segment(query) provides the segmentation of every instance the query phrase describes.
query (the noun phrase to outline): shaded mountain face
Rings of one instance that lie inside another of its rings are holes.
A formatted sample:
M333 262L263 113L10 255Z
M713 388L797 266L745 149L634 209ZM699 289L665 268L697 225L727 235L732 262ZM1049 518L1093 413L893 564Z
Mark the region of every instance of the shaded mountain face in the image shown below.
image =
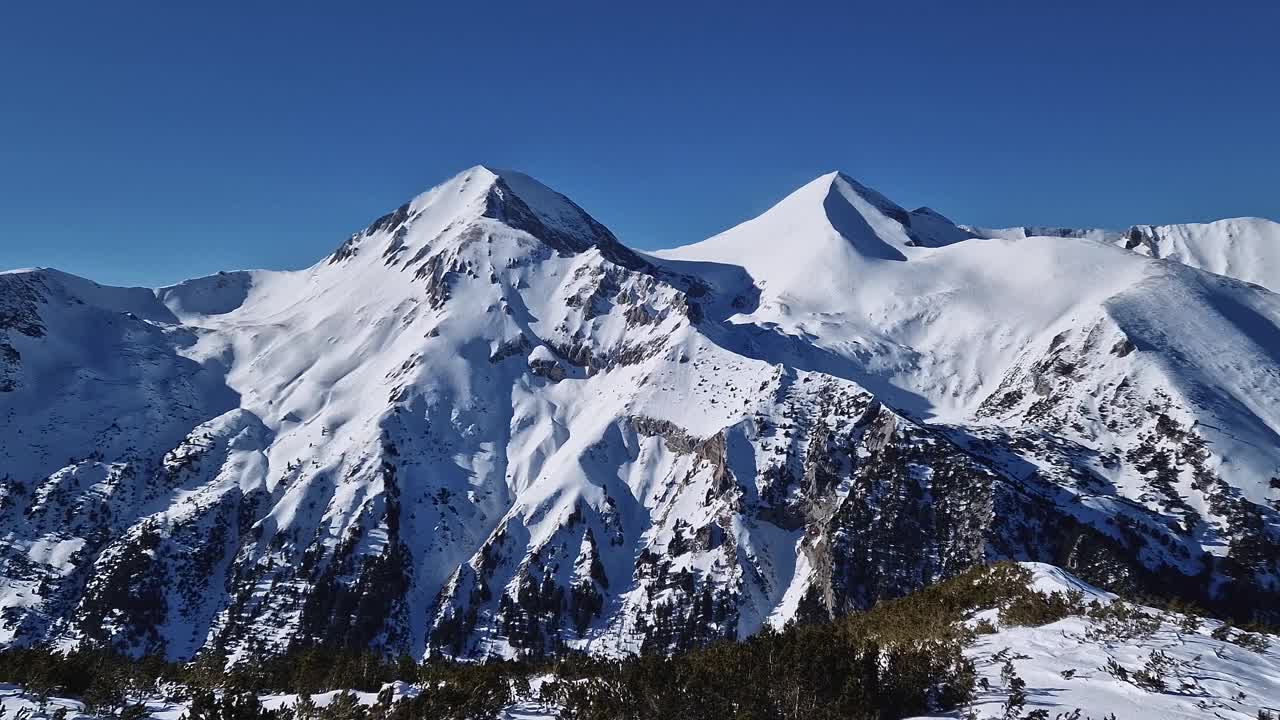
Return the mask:
M1175 595L1243 614L1280 607L1276 503L1280 495L1280 297L1256 286L1079 237L985 239L926 208L909 212L840 173L815 180L760 217L694 246L648 255L632 251L569 199L520 174L477 167L412 200L350 238L306 271L225 273L155 290L109 288L47 269L0 275L0 643L98 644L185 659L205 649L240 657L314 643L474 658L579 650L604 654L663 651L866 607L999 557L1056 563L1105 586Z

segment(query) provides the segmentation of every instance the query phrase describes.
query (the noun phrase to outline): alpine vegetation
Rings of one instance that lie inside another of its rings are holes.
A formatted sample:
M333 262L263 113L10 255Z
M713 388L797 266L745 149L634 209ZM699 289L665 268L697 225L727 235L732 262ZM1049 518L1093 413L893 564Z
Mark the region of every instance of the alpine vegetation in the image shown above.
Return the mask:
M154 656L134 659L98 650L13 649L0 652L0 680L17 686L0 694L3 704L22 713L66 718L71 713L121 717L370 720L377 718L581 718L757 718L762 719L939 717L1074 720L1122 716L1139 718L1266 717L1280 689L1280 657L1272 648L1277 636L1243 631L1187 612L1138 606L1085 584L1046 564L980 566L914 593L835 620L765 629L745 641L720 640L676 655L645 654L619 660L570 654L538 661L493 660L483 663L386 657L374 652L314 647L225 665L225 657L208 651L189 663L170 663Z

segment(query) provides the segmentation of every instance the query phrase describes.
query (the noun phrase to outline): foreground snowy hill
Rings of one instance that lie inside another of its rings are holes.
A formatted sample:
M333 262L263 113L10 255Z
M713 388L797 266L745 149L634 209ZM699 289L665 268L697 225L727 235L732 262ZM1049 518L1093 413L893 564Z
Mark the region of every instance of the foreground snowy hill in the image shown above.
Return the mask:
M967 652L979 672L979 695L966 711L980 717L1003 718L1015 691L1013 676L1025 684L1023 714L1044 709L1050 716L1103 718L1112 715L1129 720L1219 717L1256 720L1262 712L1280 713L1280 638L1261 634L1250 634L1215 621L1125 603L1051 566L1031 564L1037 590L1050 593L1081 593L1081 603L1098 603L1095 609L1046 624L1013 626L1001 622L999 610L977 613L974 624L992 623Z
M0 643L106 644L123 652L187 658L204 648L239 658L314 643L474 658L580 650L609 655L674 649L870 606L997 557L1054 562L1108 587L1192 599L1221 613L1272 618L1279 604L1280 296L1245 283L1086 238L982 239L927 208L910 212L839 173L818 178L760 217L701 243L651 256L631 251L573 202L522 174L477 167L402 205L302 272L228 272L156 290L110 288L48 269L0 273Z

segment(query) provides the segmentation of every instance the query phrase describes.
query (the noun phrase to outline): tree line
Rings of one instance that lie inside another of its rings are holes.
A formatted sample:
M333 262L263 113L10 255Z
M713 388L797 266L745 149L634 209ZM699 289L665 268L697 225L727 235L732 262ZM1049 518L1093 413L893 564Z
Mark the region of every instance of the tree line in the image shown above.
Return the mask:
M964 623L976 609L999 608L1003 625L1041 625L1085 611L1080 594L1042 593L1030 588L1031 573L1016 564L1004 563L973 569L912 594L833 621L765 629L742 641L722 640L672 656L646 655L611 660L572 654L551 659L471 663L440 659L391 658L374 652L316 646L294 649L281 655L228 662L226 657L209 651L186 663L170 663L154 657L131 658L90 647L64 652L41 648L0 650L0 681L21 686L45 708L50 697L79 698L93 716L138 718L146 715L137 698L161 697L188 705L187 720L357 720L427 718L466 720L494 718L515 701L534 699L565 720L835 720L888 720L961 708L972 700L978 685L976 669L963 652L978 634L994 630L987 624ZM310 695L335 690L378 693L375 703L361 705L349 691L320 708ZM300 700L288 707L265 709L259 697L272 694L297 694ZM1118 623L1133 624L1120 610L1097 608ZM388 683L403 682L411 691L396 694ZM531 690L531 680L543 678L538 693Z

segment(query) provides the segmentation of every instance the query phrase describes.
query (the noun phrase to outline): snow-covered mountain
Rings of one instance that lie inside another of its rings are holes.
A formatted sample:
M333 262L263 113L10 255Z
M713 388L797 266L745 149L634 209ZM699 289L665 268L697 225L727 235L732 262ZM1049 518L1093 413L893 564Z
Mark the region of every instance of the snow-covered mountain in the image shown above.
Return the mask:
M1036 227L987 228L960 226L975 237L989 238L1018 239L1037 236L1083 238L1116 244L1150 257L1170 260L1211 272L1257 284L1274 291L1280 291L1280 224L1264 218L1244 217L1214 221L1210 223L1191 223L1167 225L1134 225L1123 231L1114 230Z
M983 238L1016 239L1023 239L1029 237L1057 237L1087 239L1105 242L1114 242L1121 239L1125 235L1121 231L1099 228L1078 228L1039 226L1016 226L1004 228L990 228L962 225L961 227L975 236Z
M1232 218L1209 223L1196 223L1158 226L1134 225L1119 240L1127 248L1150 257L1163 258L1260 285L1274 291L1280 291L1280 223L1260 218Z
M242 656L312 641L481 658L573 648L606 654L670 649L868 606L997 557L1052 562L1105 586L1176 596L1242 615L1280 605L1280 295L1220 274L1238 266L1154 259L1102 237L986 237L925 208L910 212L840 173L817 178L761 216L698 244L650 255L631 250L570 200L520 173L475 167L383 216L306 271L225 273L156 290L109 288L49 269L0 273L0 643L98 643L185 659L204 647ZM1230 257L1273 251L1264 234L1242 235Z

